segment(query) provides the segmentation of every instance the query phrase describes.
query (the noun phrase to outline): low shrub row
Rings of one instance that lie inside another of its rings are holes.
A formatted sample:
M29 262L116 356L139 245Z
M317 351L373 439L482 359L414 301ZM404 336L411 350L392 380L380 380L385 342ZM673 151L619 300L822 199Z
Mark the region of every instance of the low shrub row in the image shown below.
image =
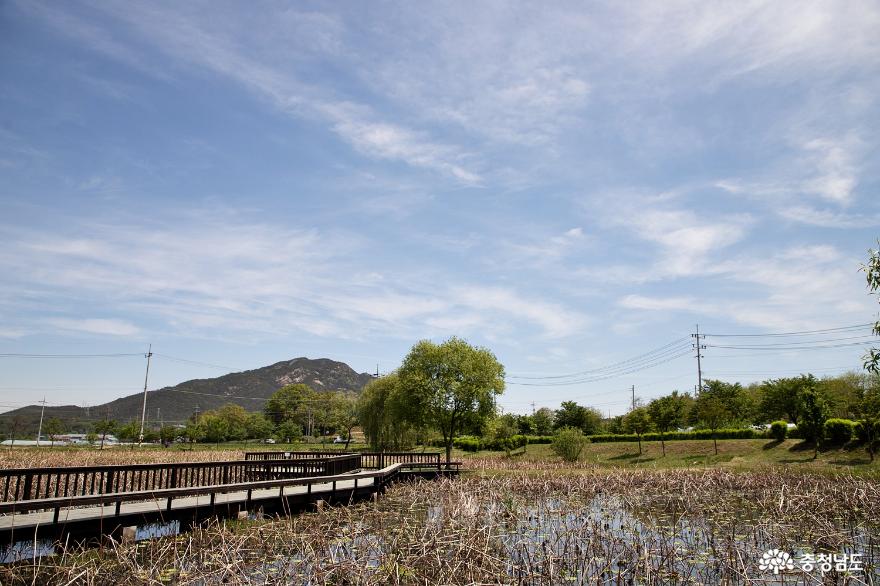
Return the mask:
M667 441L682 440L734 439L773 439L779 441L786 439L804 439L797 428L788 428L786 421L774 421L768 430L761 431L748 428L742 429L719 429L714 432L707 429L703 429L684 432L669 432L662 435L662 439ZM508 451L520 448L528 444L553 444L555 436L516 435L504 439L473 436L461 436L455 438L453 444L455 448L470 452L485 450L494 451ZM864 443L867 439L862 422L833 418L826 421L824 425L824 443L828 445L843 445L851 442ZM639 441L637 434L598 434L584 437L592 443L631 442ZM660 441L661 435L658 431L641 435L642 441ZM442 439L437 438L429 443L434 447L443 447Z
M460 436L453 439L453 446L458 449L468 452L474 452L482 450L499 451L506 451L520 448L530 443L549 443L553 440L551 436L548 441L532 442L531 437L523 435L515 435L509 438L484 438L476 436ZM443 444L442 439L437 439L431 442L432 446L442 447ZM543 440L544 438L540 436L535 436Z
M662 439L667 441L678 440L689 440L718 439L760 439L768 437L765 432L748 429L718 429L714 433L710 430L697 430L686 432L670 432L662 434ZM594 443L625 442L638 441L638 436L634 434L602 434L589 436L590 441ZM657 441L661 440L661 434L656 432L642 434L641 441Z

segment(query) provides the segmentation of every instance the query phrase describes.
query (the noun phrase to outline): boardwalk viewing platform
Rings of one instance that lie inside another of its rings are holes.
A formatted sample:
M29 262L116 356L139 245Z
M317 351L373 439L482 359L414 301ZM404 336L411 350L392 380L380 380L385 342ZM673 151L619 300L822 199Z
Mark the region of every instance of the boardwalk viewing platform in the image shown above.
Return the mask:
M440 475L457 475L459 463L443 464L435 453L247 452L244 459L232 461L8 469L0 471L0 543L10 543L34 537L87 539L104 535L120 536L124 527L178 521L195 524L211 517L234 517L254 513L269 515L288 514L308 508L317 502L346 503L380 494L391 483L408 477L434 478Z

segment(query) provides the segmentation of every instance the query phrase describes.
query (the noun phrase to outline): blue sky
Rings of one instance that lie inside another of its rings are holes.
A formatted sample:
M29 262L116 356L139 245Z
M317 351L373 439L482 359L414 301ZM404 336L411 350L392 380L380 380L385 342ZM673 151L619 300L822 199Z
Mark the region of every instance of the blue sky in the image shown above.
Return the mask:
M631 384L644 399L675 389L692 390L697 378L693 353L684 355L696 323L709 333L764 333L812 330L868 323L877 313L857 267L880 234L878 165L880 8L876 2L694 2L450 3L12 2L0 4L0 272L0 353L73 354L154 352L238 370L303 355L339 359L361 371L392 370L415 341L457 335L494 350L511 376L553 376L602 368L677 341L655 360L563 379L512 379L503 399L504 409L522 412L571 398L616 414L625 410ZM45 399L54 404L98 404L143 386L143 357L98 359L1 359L0 409ZM709 376L744 382L810 370L822 376L859 366L861 346L789 351L707 348L703 365ZM218 368L156 357L150 388L224 373ZM795 340L856 339L851 332ZM773 338L744 338L738 343L766 344Z

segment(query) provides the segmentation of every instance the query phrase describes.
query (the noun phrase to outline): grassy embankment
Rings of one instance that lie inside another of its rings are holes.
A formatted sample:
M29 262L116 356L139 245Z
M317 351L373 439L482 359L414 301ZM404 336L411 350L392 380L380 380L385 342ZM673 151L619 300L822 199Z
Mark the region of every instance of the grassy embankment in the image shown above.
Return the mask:
M864 448L831 448L819 451L818 458L813 459L813 448L798 440L779 442L763 440L718 440L718 455L715 455L712 440L666 441L666 456L662 455L660 442L642 442L642 454L635 442L604 443L588 444L577 463L567 464L552 454L549 444L531 445L508 456L502 452L487 452L468 453L456 450L452 458L465 463L466 468L522 469L551 467L560 470L599 466L604 467L667 469L713 467L743 470L769 466L816 472L840 472L880 477L880 457L871 463ZM70 465L123 464L141 462L169 462L235 460L243 457L243 452L262 450L295 451L312 449L343 450L342 446L311 444L264 445L235 443L231 444L200 444L195 446L163 448L159 446L117 447L101 450L87 447L19 448L0 450L0 468ZM352 447L363 448L362 443ZM426 447L425 451L437 451Z
M780 442L762 439L758 440L719 440L717 456L711 440L666 441L666 456L662 455L661 442L642 442L642 454L636 442L601 443L587 444L578 463L565 464L553 455L549 445L529 445L525 451L517 450L509 458L509 467L522 468L539 467L543 463L557 462L559 467L582 468L587 466L668 469L710 467L719 467L742 470L768 466L793 469L808 472L839 472L859 475L880 476L880 457L871 462L864 448L821 448L815 460L813 447L799 440L787 440ZM497 452L464 453L456 451L455 457L466 463L477 464L485 458L497 459L505 454Z

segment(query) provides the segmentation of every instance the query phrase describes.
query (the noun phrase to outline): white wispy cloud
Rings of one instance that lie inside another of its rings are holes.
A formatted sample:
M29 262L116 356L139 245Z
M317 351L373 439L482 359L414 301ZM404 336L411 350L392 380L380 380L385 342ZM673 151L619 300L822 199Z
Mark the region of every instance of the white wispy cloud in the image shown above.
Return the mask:
M63 330L93 334L116 336L132 336L137 334L141 331L137 326L125 320L97 318L85 319L56 318L58 319L49 319L45 321L49 326Z
M777 211L782 217L795 222L816 226L834 228L868 228L880 226L880 214L848 214L829 209L822 209L809 206L780 207Z
M808 179L804 185L804 190L810 193L814 193L827 200L844 205L851 201L853 192L858 183L854 152L858 148L861 142L853 134L841 140L814 139L807 142L803 147L805 151L814 155L811 160L818 172L815 177Z
M140 226L123 223L75 223L51 233L5 227L11 245L0 252L0 268L14 277L0 291L13 300L17 291L34 291L50 299L62 292L77 304L57 308L73 314L40 322L47 327L109 335L133 335L142 329L127 321L87 317L75 305L98 306L185 334L237 332L253 337L286 335L295 330L322 337L355 338L371 335L412 338L438 331L447 334L496 334L521 327L548 338L569 336L587 321L582 315L559 304L519 294L514 288L471 284L453 275L438 287L434 273L427 280L417 273L395 272L393 278L361 273L359 256L352 254L370 244L362 238L345 233L293 228L266 222L249 222L224 214L202 217L186 214L169 225Z
M664 314L689 313L724 319L765 330L807 329L837 326L849 320L853 323L861 322L871 309L864 293L863 279L857 272L858 260L845 258L835 247L828 245L806 245L787 248L766 256L742 255L717 263L710 274L717 284L711 297L629 294L618 300L617 304L624 309ZM747 294L743 294L743 285L752 285Z
M748 227L753 221L749 215L726 216L722 219L701 217L689 210L665 207L653 208L643 202L641 207L617 206L608 221L613 224L625 226L635 238L657 244L659 249L650 249L650 264L637 271L629 271L635 278L646 280L681 277L702 274L707 271L707 263L719 252L740 241L746 236Z
M618 6L621 26L613 31L630 33L621 38L620 43L639 67L657 72L679 67L691 67L692 74L709 74L716 83L743 76L770 75L784 78L799 75L808 68L813 72L831 72L856 61L867 62L880 57L880 43L873 32L880 23L880 7L867 0L848 4L845 8L831 0L816 0L799 3L759 1L708 4L686 0L660 3L642 2L636 7L630 4Z
M510 320L515 317L532 323L540 327L546 337L552 338L569 336L581 330L589 321L587 317L577 312L569 310L559 304L525 297L508 288L484 286L472 286L455 289L453 296L458 304L475 310L496 312L503 319Z
M871 174L868 144L857 132L851 131L834 137L812 138L795 137L792 151L786 151L767 167L750 178L727 179L716 182L715 186L723 191L755 202L789 221L832 228L870 227L876 223L876 205L860 196L859 185L861 176L867 171ZM853 209L856 203L863 203L861 212L843 213L841 209Z
M155 4L124 7L107 5L100 7L102 12L126 23L149 46L170 56L177 64L201 67L234 81L291 116L322 119L344 140L366 155L397 161L447 174L464 183L479 183L479 174L463 165L459 159L468 155L455 146L434 140L423 131L415 131L401 124L384 120L367 105L338 97L334 93L303 81L293 68L284 66L282 61L271 58L263 46L246 48L230 31L235 15L222 10L215 11L219 25L211 28L202 10L192 11ZM92 48L112 58L133 62L138 54L123 39L115 39L98 25L87 25L60 6L41 5L32 12L67 34L84 41ZM321 46L326 49L337 44L336 35L330 30L336 21L306 13L284 19L287 23L307 21L323 25L316 27ZM278 23L264 23L276 27ZM283 31L273 28L277 34Z
M618 303L621 307L629 309L652 311L682 311L708 313L715 311L716 306L707 303L694 297L652 297L641 295L632 294L624 297Z

